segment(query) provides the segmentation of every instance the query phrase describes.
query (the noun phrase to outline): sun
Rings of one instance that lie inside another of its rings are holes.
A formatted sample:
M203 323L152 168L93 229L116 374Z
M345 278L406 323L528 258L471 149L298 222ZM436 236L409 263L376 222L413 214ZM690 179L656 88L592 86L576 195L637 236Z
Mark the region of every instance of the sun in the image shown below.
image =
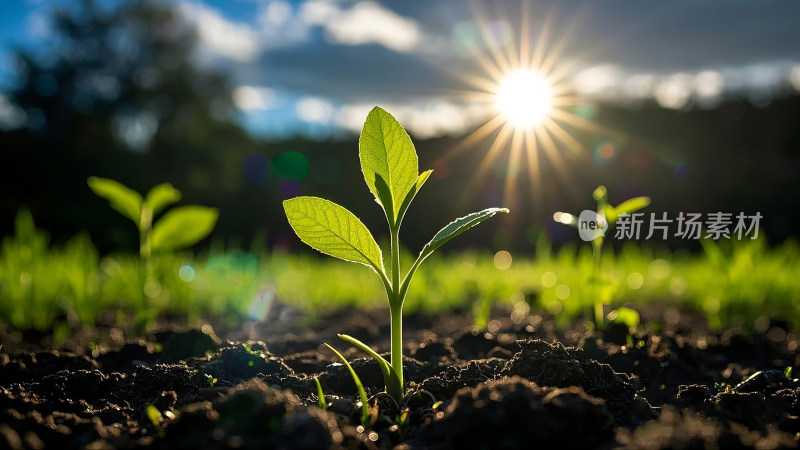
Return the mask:
M470 67L448 70L467 88L450 91L451 95L469 106L483 122L448 151L443 160L451 158L468 149L485 154L461 197L463 202L477 195L491 172L502 179L503 202L511 208L522 203L522 194L531 199L529 203L535 215L543 217L549 200L545 197L544 172L554 175L560 191L578 199L580 188L566 158L578 157L587 147L585 143L587 135L612 134L583 112L586 100L581 98L572 81L574 75L580 68L581 57L565 57L571 25L556 40L551 37L553 14L533 13L530 1L523 0L519 27L515 28L500 9L496 19L475 11L471 31L467 46ZM523 194L520 190L523 174L530 189L529 194ZM499 174L505 164L505 174Z
M541 123L552 112L554 92L553 88L544 76L537 72L523 69L511 72L504 77L497 86L495 104L498 113L502 115L508 123L519 129L529 129Z

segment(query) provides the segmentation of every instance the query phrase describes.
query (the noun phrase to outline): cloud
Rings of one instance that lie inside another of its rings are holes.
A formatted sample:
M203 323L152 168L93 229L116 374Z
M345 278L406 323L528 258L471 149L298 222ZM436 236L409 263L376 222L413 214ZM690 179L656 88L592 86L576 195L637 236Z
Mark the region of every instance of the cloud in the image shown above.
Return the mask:
M372 108L378 104L392 114L411 133L417 137L422 139L445 135L460 135L486 120L490 113L484 105L471 105L440 100L412 99L407 102L401 103L387 103L383 102L347 104L341 107L336 114L336 122L344 129L357 133L361 131L365 119Z
M295 108L296 114L302 121L312 123L328 123L333 117L335 110L332 104L324 99L312 97L305 97L296 102Z
M333 43L347 45L379 44L398 52L408 52L414 50L420 42L420 30L418 25L414 20L399 15L375 2L369 1L359 2L349 9L343 10L328 2L312 1L305 5L304 17L311 23L319 25L325 30L327 38Z
M213 54L222 56L239 61L251 61L259 52L258 35L251 27L246 24L233 22L226 19L216 10L199 3L193 3L183 2L178 5L178 10L185 19L196 26L200 40L206 50Z
M420 28L414 20L400 15L372 1L363 1L345 9L330 0L310 0L296 7L284 0L271 0L261 4L252 23L230 21L218 10L204 4L186 1L179 3L177 7L180 14L197 29L203 52L200 56L207 59L217 55L240 62L251 62L263 51L304 42L309 38L309 30L313 27L321 28L327 41L332 44L350 46L378 44L397 52L409 52L416 49L421 39Z
M800 64L796 64L791 70L789 80L791 85L796 91L800 91Z
M292 17L293 13L293 9L291 4L282 0L273 0L262 6L258 16L258 21L261 26L265 27L276 26L280 27L288 23Z
M29 14L26 21L26 31L33 39L44 39L50 36L52 32L52 24L49 18L47 9L39 8Z
M281 118L286 129L322 128L319 123L358 132L369 109L376 104L390 108L418 137L463 133L487 114L454 98L451 93L473 89L451 73L483 75L479 64L469 56L473 47L484 48L479 30L461 29L464 24L477 26L476 11L456 0L429 2L380 2L376 0L260 0L248 2L218 2L211 6L178 0L182 12L198 26L204 51L240 85L233 102L249 116ZM800 51L793 43L794 17L800 10L800 4L787 0L777 0L775 9L745 2L730 6L723 17L718 16L723 0L704 3L682 0L666 3L609 1L600 6L544 0L531 7L532 36L538 36L548 16L553 33L548 43L553 46L567 36L559 67L570 67L577 92L587 99L626 102L652 101L666 108L713 107L728 96L742 96L759 105L782 89L800 89ZM507 6L505 21L489 12L482 18L497 29L497 39L513 40L520 36L517 1L499 0ZM239 22L228 19L236 8ZM219 63L219 56L230 59L229 64ZM488 7L490 0L478 0Z
M301 44L269 51L258 60L258 67L236 74L241 84L259 84L325 98L337 103L355 103L379 96L383 101L402 102L409 97L409 93L419 95L425 92L443 92L447 89L468 89L464 82L425 60L410 53L397 53L383 46L373 45L358 48L327 43L306 42Z
M232 98L235 106L241 110L246 111L262 111L271 109L275 107L277 103L277 97L275 92L271 88L248 86L244 85L238 87L233 91Z
M798 64L782 61L769 63L759 63L740 66L704 69L697 72L657 73L633 73L615 65L604 65L591 67L577 74L572 81L578 94L596 100L623 102L636 102L649 99L655 100L661 107L669 109L680 109L692 106L698 106L702 108L714 108L726 97L743 96L755 105L762 106L769 103L775 94L787 88L796 86Z

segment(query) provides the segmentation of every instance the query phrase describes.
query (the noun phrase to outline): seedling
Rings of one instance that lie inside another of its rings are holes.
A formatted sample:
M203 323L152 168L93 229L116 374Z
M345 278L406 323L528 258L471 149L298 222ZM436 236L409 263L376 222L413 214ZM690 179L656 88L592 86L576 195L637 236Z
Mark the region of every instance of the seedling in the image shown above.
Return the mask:
M165 419L163 415L159 409L150 403L146 408L145 412L147 417L158 432L159 436L163 436L164 433L163 426Z
M318 403L319 409L324 411L328 409L328 405L321 385L319 379L315 377L314 380L316 387L318 398Z
M146 298L145 287L149 278L151 257L154 253L174 251L192 246L207 236L215 226L218 216L218 209L202 206L183 206L171 209L154 224L154 218L166 207L179 201L182 194L169 183L160 184L152 188L145 197L117 181L105 178L89 177L87 182L92 191L97 195L108 200L111 207L134 222L138 229L140 240L139 252L140 258L140 289L142 300Z
M301 240L318 251L344 260L365 265L373 269L380 277L388 297L391 320L391 364L366 345L354 338L344 335L339 337L366 352L378 362L384 378L387 393L400 404L403 397L402 342L402 308L411 281L420 264L438 248L463 232L500 212L509 212L504 208L490 208L459 218L442 228L424 247L406 274L401 279L399 240L399 231L403 218L413 199L428 179L433 170L418 173L418 159L412 140L391 114L376 106L368 115L359 139L359 153L362 170L366 183L384 212L389 226L390 236L389 269L385 270L382 252L369 230L355 215L342 206L318 197L297 197L283 202L288 221Z
M605 186L598 186L592 194L597 203L596 213L599 220L606 221L608 231L613 227L621 214L629 214L649 206L651 200L646 196L631 198L614 207L608 203L607 190ZM591 241L594 263L592 280L595 286L599 285L602 266L602 248L604 241L604 233L596 231ZM606 302L604 294L603 296L598 288L594 301L594 314L596 326L602 327L604 323L603 307ZM579 229L580 224L577 216L568 213L556 212L552 218L557 222Z
M355 371L343 355L327 343L325 345L337 355L349 371L357 389L361 403L361 422L363 427L367 429L369 425L369 412L368 399L362 383ZM318 393L322 391L317 379ZM320 398L324 399L324 395Z

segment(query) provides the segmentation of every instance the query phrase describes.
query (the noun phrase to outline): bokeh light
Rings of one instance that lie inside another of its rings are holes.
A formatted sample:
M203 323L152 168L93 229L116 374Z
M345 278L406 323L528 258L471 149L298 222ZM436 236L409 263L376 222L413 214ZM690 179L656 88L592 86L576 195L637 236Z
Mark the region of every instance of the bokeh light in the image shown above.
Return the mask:
M495 254L493 259L495 267L500 270L505 270L511 267L512 261L512 256L508 251L502 250Z
M278 154L274 159L274 169L278 176L294 181L299 182L305 180L308 175L309 169L309 161L303 154L295 151L289 151Z

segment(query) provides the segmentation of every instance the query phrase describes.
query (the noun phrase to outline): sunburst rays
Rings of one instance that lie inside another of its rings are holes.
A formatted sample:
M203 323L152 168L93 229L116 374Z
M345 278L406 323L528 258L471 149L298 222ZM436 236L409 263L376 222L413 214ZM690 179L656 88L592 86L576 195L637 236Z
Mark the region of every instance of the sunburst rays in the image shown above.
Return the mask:
M477 73L456 73L471 88L458 94L464 101L485 106L489 113L485 122L460 142L446 157L451 157L467 149L485 148L486 152L465 194L465 199L474 195L478 186L485 186L485 177L502 156L508 157L503 177L503 203L512 206L519 202L518 188L520 174L527 174L535 213L543 207L542 171L544 167L551 169L563 184L563 190L570 191L575 185L564 156L579 154L584 147L574 135L576 130L601 131L600 127L576 115L571 111L582 102L574 93L569 79L575 68L564 61L563 54L568 38L566 34L554 40L552 34L552 16L548 16L535 32L531 21L532 13L529 2L523 2L518 38L513 36L499 43L497 37L497 23L509 23L505 20L490 22L481 11L475 14L483 45L475 46L471 54ZM497 11L500 18L504 15L502 11Z

